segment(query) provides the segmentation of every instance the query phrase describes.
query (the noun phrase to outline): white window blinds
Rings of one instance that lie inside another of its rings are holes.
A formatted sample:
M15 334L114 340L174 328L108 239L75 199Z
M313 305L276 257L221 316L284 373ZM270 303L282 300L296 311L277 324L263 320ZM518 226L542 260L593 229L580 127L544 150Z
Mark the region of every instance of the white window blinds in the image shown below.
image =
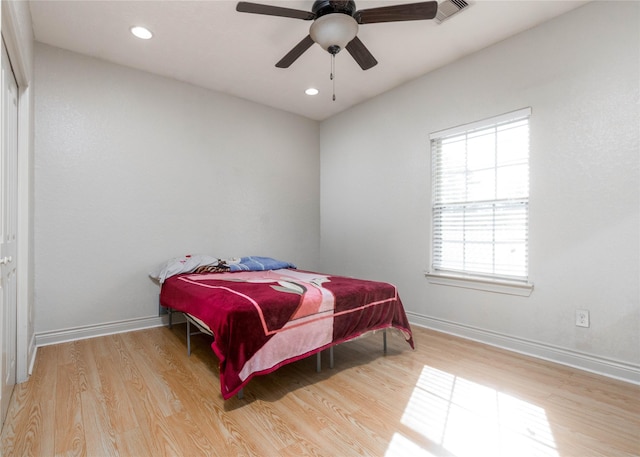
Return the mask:
M450 272L527 281L528 274L528 212L529 190L529 118L532 110L528 108L471 124L431 134L433 199L432 210L432 272Z

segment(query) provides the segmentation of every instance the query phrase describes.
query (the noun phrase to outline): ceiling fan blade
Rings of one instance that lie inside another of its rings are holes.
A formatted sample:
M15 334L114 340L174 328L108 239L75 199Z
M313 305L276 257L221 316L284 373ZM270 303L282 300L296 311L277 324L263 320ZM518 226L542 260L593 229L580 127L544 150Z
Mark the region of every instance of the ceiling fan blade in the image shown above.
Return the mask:
M236 11L241 12L259 14L307 20L312 20L316 17L315 13L301 10L287 8L241 1L237 3Z
M347 44L346 49L360 66L363 70L367 70L378 64L377 61L366 47L358 37L356 36L352 41Z
M276 64L276 67L281 68L287 68L294 62L308 49L314 44L314 40L308 35L300 42Z
M427 1L418 3L406 4L366 9L358 11L353 16L359 24L364 24L401 21L421 20L432 19L436 16L438 8L438 1Z

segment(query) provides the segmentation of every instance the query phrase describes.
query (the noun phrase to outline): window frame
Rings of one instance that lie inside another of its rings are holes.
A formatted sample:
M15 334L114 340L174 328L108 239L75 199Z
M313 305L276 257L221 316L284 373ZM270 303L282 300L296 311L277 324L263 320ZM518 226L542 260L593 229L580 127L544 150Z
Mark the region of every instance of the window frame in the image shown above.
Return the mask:
M525 267L528 275L519 278L511 278L505 275L465 271L458 271L442 269L435 269L434 264L435 226L434 211L436 203L436 189L434 159L434 140L443 139L485 128L490 128L506 123L527 119L530 129L531 106L518 110L470 123L434 132L429 135L431 164L431 219L429 271L424 273L430 283L522 296L529 296L533 289L533 283L529 282L528 272L529 268L529 259L527 254ZM529 246L528 226L529 228L528 205L530 194L530 187L527 191L527 215L526 219L527 229L527 251ZM530 164L530 146L526 163Z

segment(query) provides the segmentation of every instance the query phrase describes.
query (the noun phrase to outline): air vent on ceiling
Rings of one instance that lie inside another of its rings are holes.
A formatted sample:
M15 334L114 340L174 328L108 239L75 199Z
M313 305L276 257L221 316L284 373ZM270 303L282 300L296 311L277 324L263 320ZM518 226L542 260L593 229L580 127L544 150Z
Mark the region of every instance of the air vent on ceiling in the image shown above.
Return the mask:
M438 10L436 16L434 20L439 24L448 19L462 10L468 7L470 5L464 0L445 0L438 5Z

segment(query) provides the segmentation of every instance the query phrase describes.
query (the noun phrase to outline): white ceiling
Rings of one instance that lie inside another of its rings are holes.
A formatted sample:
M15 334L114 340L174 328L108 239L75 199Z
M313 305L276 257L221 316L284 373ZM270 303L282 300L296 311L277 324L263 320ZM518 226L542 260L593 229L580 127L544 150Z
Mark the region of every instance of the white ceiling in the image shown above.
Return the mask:
M336 101L332 101L331 62L331 56L315 44L287 69L276 68L275 64L308 33L311 21L235 12L236 1L223 0L193 1L145 1L47 0L30 2L35 37L37 41L233 95L318 120L324 119L437 68L587 3L583 1L537 0L470 0L471 6L439 25L432 21L419 21L361 25L358 35L378 61L378 65L367 71L362 70L346 51L337 54L335 76ZM251 0L256 2L310 11L313 0ZM146 41L135 38L128 32L131 25L144 25L153 31L154 39ZM418 0L398 1L358 0L358 9L414 2ZM318 88L321 94L312 97L305 95L304 90L311 86Z

